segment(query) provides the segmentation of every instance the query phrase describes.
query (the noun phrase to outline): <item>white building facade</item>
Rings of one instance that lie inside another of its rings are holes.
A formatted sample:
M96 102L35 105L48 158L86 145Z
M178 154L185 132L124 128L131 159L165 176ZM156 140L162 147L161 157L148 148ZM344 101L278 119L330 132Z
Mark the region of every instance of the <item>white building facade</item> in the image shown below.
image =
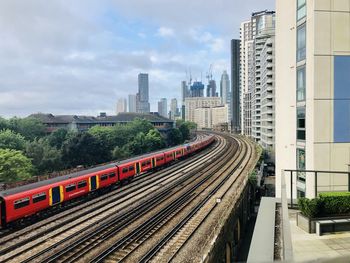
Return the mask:
M127 100L123 98L119 98L117 101L116 112L116 114L120 113L127 112Z
M218 106L222 106L220 97L192 97L190 98L186 98L185 101L185 120L194 122L195 120L195 116L194 118L195 113L195 109L200 108L209 108Z
M276 13L276 135L276 196L281 197L281 177L287 175L282 171L286 169L336 171L348 171L350 159L350 1L326 0L277 0ZM318 173L316 185L315 176L308 173L300 172L297 177L297 183L292 185L293 197L301 196L312 197L323 191L337 191L348 190L348 180L347 176ZM291 185L287 176L287 194L289 197Z

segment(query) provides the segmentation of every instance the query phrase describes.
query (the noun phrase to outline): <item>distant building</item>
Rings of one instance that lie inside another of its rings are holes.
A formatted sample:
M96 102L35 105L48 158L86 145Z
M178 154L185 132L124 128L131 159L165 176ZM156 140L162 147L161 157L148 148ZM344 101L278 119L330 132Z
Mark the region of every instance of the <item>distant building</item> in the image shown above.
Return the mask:
M163 116L164 117L168 117L167 104L167 99L165 98L161 98L161 99L158 103L158 111L159 115Z
M232 126L232 130L235 132L239 132L241 131L240 118L241 107L240 98L240 40L236 39L232 39L231 42L231 102Z
M175 99L174 97L171 101L170 108L170 117L169 115L170 119L176 120L175 119L176 117L180 115L179 112L177 101L176 97Z
M64 129L82 132L87 130L94 126L101 126L106 127L118 125L124 125L132 121L136 118L144 119L150 121L152 125L156 128L161 132L166 132L174 127L174 121L155 114L126 113L124 112L114 116L108 116L104 113L97 117L89 116L67 115L56 115L39 113L30 115L29 117L33 117L38 119L42 121L46 128L47 133L50 133L58 129L62 128Z
M204 84L201 82L196 81L196 83L195 81L191 87L190 86L191 97L204 97Z
M148 113L150 112L149 93L149 81L148 74L144 73L140 73L138 76L138 93L137 108L137 112L140 113Z
M216 88L216 84L215 80L209 80L209 82L207 86L207 97L216 97L217 95Z
M227 104L224 106L210 107L206 107L198 108L194 110L194 121L199 129L211 129L219 124L223 124L227 125L229 120L228 117L228 106Z
M116 110L116 114L122 113L127 111L127 103L126 99L122 98L120 98L119 100L118 98Z
M185 101L185 120L194 122L195 121L194 114L195 109L200 108L221 106L221 98L217 97L196 97L192 98L186 98Z
M225 70L222 75L221 77L220 86L220 95L222 99L222 104L228 104L228 100L230 89L230 80L226 70Z
M190 92L187 84L186 81L182 81L181 83L181 87L182 103L184 103L185 102L185 98L190 97Z
M136 103L137 105L136 95L132 94L131 94L129 95L128 96L128 112L135 113L136 113Z

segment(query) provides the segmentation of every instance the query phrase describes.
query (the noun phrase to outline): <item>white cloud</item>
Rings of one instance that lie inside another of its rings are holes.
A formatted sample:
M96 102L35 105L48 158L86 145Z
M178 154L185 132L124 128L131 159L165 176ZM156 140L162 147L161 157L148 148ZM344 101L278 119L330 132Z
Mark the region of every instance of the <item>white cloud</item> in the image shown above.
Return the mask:
M173 37L175 34L173 29L168 27L160 27L158 30L157 35L163 37Z

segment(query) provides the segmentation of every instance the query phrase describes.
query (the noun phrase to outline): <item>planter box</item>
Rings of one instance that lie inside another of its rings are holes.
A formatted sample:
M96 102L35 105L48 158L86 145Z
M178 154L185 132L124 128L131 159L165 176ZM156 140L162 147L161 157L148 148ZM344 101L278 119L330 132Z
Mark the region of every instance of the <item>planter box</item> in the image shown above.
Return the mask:
M299 211L296 215L296 222L298 227L302 229L308 233L316 233L316 221L319 219L311 219L302 215Z
M350 219L350 216L348 215L343 215L330 217L312 218L305 217L305 216L300 213L302 212L298 212L296 215L296 223L298 227L302 229L308 233L316 233L316 222L320 220L326 220L345 219Z

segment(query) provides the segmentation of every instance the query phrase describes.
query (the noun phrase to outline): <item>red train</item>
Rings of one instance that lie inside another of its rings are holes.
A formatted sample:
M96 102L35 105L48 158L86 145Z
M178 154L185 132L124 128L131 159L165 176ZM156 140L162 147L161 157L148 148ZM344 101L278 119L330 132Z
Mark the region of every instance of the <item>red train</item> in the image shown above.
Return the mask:
M5 227L7 224L32 215L66 201L86 195L91 192L108 187L119 182L127 181L131 180L134 176L142 173L162 166L180 158L184 157L201 149L214 142L214 136L207 136L204 138L191 143L144 155L130 159L74 173L39 182L0 192L0 227Z

